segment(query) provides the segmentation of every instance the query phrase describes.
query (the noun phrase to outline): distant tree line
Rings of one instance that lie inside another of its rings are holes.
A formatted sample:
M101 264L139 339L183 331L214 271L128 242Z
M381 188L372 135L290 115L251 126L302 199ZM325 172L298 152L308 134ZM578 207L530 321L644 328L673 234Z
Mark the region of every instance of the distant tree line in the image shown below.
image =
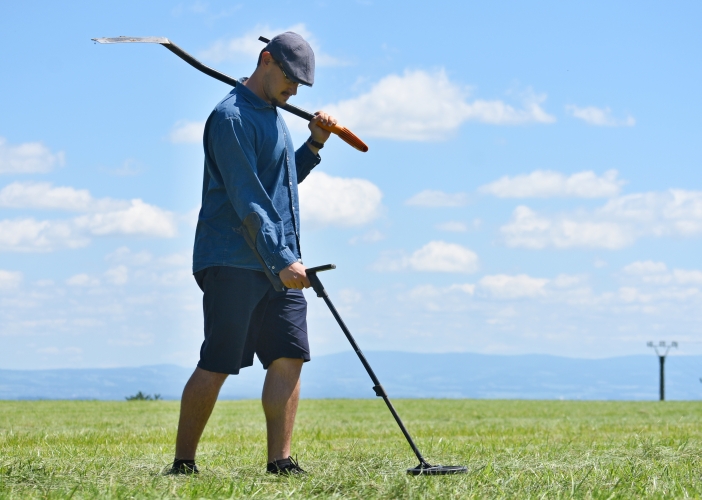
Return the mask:
M125 397L126 401L153 401L162 399L160 394L155 394L152 396L148 394L144 394L142 391L138 391L138 393L134 395Z

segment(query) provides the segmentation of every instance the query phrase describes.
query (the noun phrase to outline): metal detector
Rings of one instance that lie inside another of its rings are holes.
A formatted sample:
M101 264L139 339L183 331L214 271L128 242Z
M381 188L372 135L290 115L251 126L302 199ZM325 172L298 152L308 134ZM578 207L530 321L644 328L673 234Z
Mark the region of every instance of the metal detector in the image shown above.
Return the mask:
M317 274L323 271L331 270L337 267L333 264L325 265L306 269L306 275L318 297L324 300L367 372L374 384L373 389L377 397L382 397L420 463L416 467L407 469L407 473L413 475L442 475L466 473L468 469L464 466L431 465L421 454L377 377L330 299Z

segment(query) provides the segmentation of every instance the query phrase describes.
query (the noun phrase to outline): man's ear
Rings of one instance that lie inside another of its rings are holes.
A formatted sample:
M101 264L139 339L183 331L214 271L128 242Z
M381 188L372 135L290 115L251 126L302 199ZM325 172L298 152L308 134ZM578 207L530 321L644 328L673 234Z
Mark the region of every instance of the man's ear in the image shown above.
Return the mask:
M266 51L263 51L261 55L261 63L266 66L272 62L273 60L272 56L271 56L270 52Z

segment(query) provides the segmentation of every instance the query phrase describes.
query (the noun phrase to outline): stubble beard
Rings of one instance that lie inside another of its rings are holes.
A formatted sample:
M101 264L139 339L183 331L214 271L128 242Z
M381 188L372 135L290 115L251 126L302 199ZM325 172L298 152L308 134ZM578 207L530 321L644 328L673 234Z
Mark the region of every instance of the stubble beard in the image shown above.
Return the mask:
M264 94L271 104L278 106L285 104L285 101L281 102L276 96L276 94L273 90L273 86L269 77L264 77L263 84L263 90Z

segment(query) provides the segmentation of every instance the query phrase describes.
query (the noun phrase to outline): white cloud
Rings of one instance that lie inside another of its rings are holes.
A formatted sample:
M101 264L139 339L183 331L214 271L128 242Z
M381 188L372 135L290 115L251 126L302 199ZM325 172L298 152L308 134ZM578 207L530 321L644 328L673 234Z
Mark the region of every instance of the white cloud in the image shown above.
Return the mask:
M458 221L448 221L435 225L438 230L450 232L465 232L469 229L465 223Z
M155 335L151 333L130 333L130 334L116 338L109 339L108 342L110 345L124 347L142 347L154 344L154 339Z
M35 252L41 252L52 251L59 248L78 248L86 246L89 242L89 238L85 235L77 232L69 221L38 221L32 218L11 220L0 220L0 251Z
M587 280L587 276L581 275L577 275L559 274L554 279L549 282L551 286L558 289L569 288L584 284Z
M599 177L592 171L578 172L567 177L559 172L538 170L528 174L511 177L505 176L494 182L480 187L479 191L502 198L561 197L574 197L587 198L610 197L618 195L624 182L617 178L618 174L617 170L609 170Z
M10 145L5 138L0 137L0 173L11 173L15 174L28 173L43 173L51 171L56 166L63 166L65 161L65 154L62 152L53 153L45 146L39 142L27 143L16 145Z
M697 236L702 234L702 192L672 189L667 191L635 194L613 198L602 207L593 211L581 211L569 214L551 215L540 215L528 207L519 205L514 211L511 221L500 229L505 241L509 246L539 249L548 247L563 248L582 247L618 249L628 246L641 237L686 236Z
M399 292L398 299L402 302L412 301L417 308L437 312L455 312L471 310L471 318L483 314L487 316L485 323L499 325L511 325L510 328L523 328L524 324L498 320L504 311L495 301L526 299L531 304L527 310L516 304L509 316L536 315L530 320L538 323L545 320L549 322L562 311L568 311L568 315L581 313L591 317L596 310L598 315L610 313L621 319L622 315L642 313L663 315L675 304L702 304L702 292L699 286L702 282L702 270L676 270L671 273L655 274L650 276L668 276L667 282L646 280L649 276L634 276L641 282L617 287L613 290L596 293L590 288L588 275L578 275L560 274L553 278L532 277L526 274L499 274L483 276L475 285L467 284L448 287L439 287L428 284L417 286L406 292ZM466 300L461 292L471 295L475 300ZM629 275L625 278L630 280L633 275Z
M581 221L562 216L550 217L539 216L536 212L525 206L519 206L514 210L511 222L499 228L508 246L538 249L553 247L562 249L576 247L592 247L612 249L618 249L631 244L634 240L634 235L624 230L619 224L612 222Z
M118 248L113 252L105 256L105 261L111 262L128 263L134 265L144 265L150 263L154 257L149 251L144 250L135 254L126 245Z
M109 282L116 285L123 285L127 283L129 277L129 273L128 268L124 265L120 265L109 269L105 272L105 276L108 281Z
M405 204L413 206L434 207L459 207L464 206L469 202L467 193L447 193L437 190L424 190L408 199Z
M171 10L171 14L176 17L178 17L188 12L203 16L209 24L220 19L232 16L236 12L243 8L243 4L237 4L227 8L219 10L212 10L212 6L207 2L200 0L199 0L187 5L180 3Z
M79 248L90 244L90 236L129 235L169 238L177 235L176 217L170 212L136 199L126 202L107 200L94 200L83 197L80 191L73 191L67 187L66 196L56 196L47 198L44 207L75 209L80 206L93 208L98 207L102 208L122 206L126 208L92 213L79 216L71 220L37 220L33 218L25 218L0 220L0 251L35 252L46 252L64 248ZM28 198L27 203L38 209L42 204L41 200Z
M115 234L152 236L157 237L174 237L177 233L176 217L170 212L146 203L139 199L128 200L116 200L108 198L94 199L88 190L81 190L70 187L54 187L49 183L27 183L15 182L0 190L0 207L77 211L88 213L69 221L38 221L27 219L27 227L22 230L19 226L20 222L0 221L0 223L18 230L14 236L6 234L0 241L6 244L23 239L35 240L39 246L47 249L53 246L49 241L65 239L75 243L57 246L84 246L86 235L111 235Z
M630 115L623 119L617 119L611 116L611 108L598 108L593 106L585 107L579 107L575 105L567 105L566 108L567 112L574 117L582 120L591 125L600 126L607 126L611 127L620 126L633 126L636 124L636 120Z
M123 210L80 216L74 220L75 225L81 229L87 230L90 234L103 236L119 234L126 235L136 235L169 238L177 235L177 227L174 215L170 212L146 203L139 199L132 199L129 207Z
M465 284L456 284L445 287L437 287L433 285L422 285L415 287L408 292L407 296L414 299L424 299L440 297L440 296L448 294L460 293L472 296L475 292L475 285L467 283Z
M385 235L377 229L373 229L361 235L353 237L349 240L349 244L355 245L361 243L374 243L385 239Z
M549 281L548 279L533 278L525 274L513 275L498 274L483 277L478 284L480 288L486 291L493 297L502 299L531 298L545 295L545 287Z
M412 270L424 272L449 272L472 273L478 270L478 257L476 253L463 246L442 241L431 241L413 253L409 256L402 255L396 256L385 254L373 267L379 271L389 271Z
M136 160L132 158L127 158L122 164L122 165L116 168L105 168L104 170L112 175L124 177L130 176L134 176L138 175L144 171L145 167Z
M630 305L644 305L636 309L634 309L647 314L653 314L658 313L671 303L678 303L699 300L702 298L702 294L698 288L681 286L681 284L672 281L650 280L645 279L643 286L622 286L613 294L604 294L607 301L614 304L619 303Z
M667 267L665 263L661 262L645 261L638 261L624 267L623 271L628 274L639 275L647 274L662 273L667 271Z
M113 266L104 273L107 282L117 285L123 285L127 283L137 284L139 286L147 285L168 286L173 286L186 283L192 280L191 266L192 262L192 250L190 249L182 252L155 257L152 253L144 250L137 252L132 252L128 247L124 246L105 256L105 260Z
M642 283L656 285L677 285L681 286L692 285L702 285L702 271L696 270L674 269L670 272L667 265L662 262L655 262L650 261L636 261L624 267L623 272L628 275L640 279Z
M53 346L49 347L38 349L36 352L44 354L61 355L63 356L68 355L77 355L82 354L83 350L77 347L72 347L60 348Z
M413 253L409 260L409 267L419 271L461 272L471 273L477 271L478 259L477 255L469 249L457 244L453 244L440 241L432 241L420 249Z
M0 192L0 207L17 208L48 209L54 209L81 212L122 208L128 206L128 202L106 198L97 200L93 198L88 190L81 190L70 187L53 187L51 183L15 182L4 187Z
M357 97L326 106L325 110L339 118L340 122L357 133L364 135L399 140L423 141L444 139L466 121L475 121L498 125L514 125L530 123L552 123L556 119L540 108L546 97L528 92L523 99L523 109L517 109L499 100L492 101L476 100L469 102L469 90L450 81L444 70L438 70L431 73L421 70L407 71L402 75L388 75L375 84L368 92Z
M696 270L690 270L674 269L673 274L674 278L677 283L683 285L691 284L702 285L702 271Z
M21 272L9 271L0 269L0 290L12 289L18 287L21 282L23 278L23 274Z
M363 296L360 292L354 289L350 288L340 289L339 294L340 302L346 305L358 303L362 300Z
M73 276L67 279L66 284L70 286L83 287L91 287L98 286L100 283L98 279L92 277L85 273L81 273Z
M434 285L428 284L416 286L405 293L400 294L399 299L403 302L413 302L430 311L439 312L449 312L454 313L469 308L471 304L468 299L473 297L475 292L475 284L463 283L465 284L455 284L445 287L438 287Z
M240 37L220 40L211 45L208 49L200 53L201 58L214 62L232 61L241 62L249 62L255 65L259 54L266 44L258 40L259 35L270 39L278 34L288 31L292 31L303 37L311 46L315 55L315 63L318 67L347 65L347 63L322 51L320 43L312 33L306 28L305 24L299 23L287 28L272 28L266 24L257 26Z
M369 223L380 215L381 209L382 192L377 186L366 179L333 177L321 172L313 172L299 185L300 206L301 216L304 222L315 228L327 226L339 226L344 227L357 226Z
M600 211L601 215L631 222L642 226L646 233L656 236L671 235L690 236L702 233L702 191L691 191L679 189L672 189L665 191L633 194L620 197L610 200Z
M131 304L150 304L157 300L150 287L164 287L171 288L189 284L193 285L191 268L192 258L192 249L177 253L155 256L147 251L134 252L124 246L105 256L108 266L102 273L98 274L79 273L65 280L66 285L77 287L97 287L104 285L131 286L131 290L136 291L124 297L124 302ZM109 297L111 293L110 288L104 286L99 290L102 296Z
M179 144L177 143L201 144L203 140L203 136L205 123L204 121L193 121L181 120L176 122L169 135L169 140L173 143Z
M572 275L560 274L553 279L537 278L524 274L511 275L503 274L487 275L480 279L477 284L456 284L446 287L440 287L430 284L419 285L406 292L401 292L398 298L403 302L410 301L429 311L444 311L452 313L470 309L472 316L481 311L488 314L487 322L493 324L504 322L497 317L507 314L511 317L516 315L514 309L507 310L495 301L522 299L531 299L531 303L557 303L575 305L593 302L593 294L587 285L588 277L584 275ZM466 295L475 298L475 300L466 300Z
M650 294L646 294L637 288L633 287L621 287L618 291L617 295L618 299L625 303L629 303L636 302L644 303L651 302L654 297Z

